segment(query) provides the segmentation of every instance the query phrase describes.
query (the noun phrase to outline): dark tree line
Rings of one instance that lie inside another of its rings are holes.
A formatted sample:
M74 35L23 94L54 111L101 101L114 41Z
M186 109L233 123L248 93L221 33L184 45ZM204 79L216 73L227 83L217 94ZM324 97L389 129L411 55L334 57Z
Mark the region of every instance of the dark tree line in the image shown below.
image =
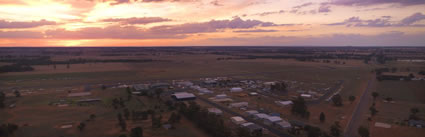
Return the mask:
M291 110L292 113L298 115L303 116L301 117L308 118L310 114L311 113L307 110L307 106L305 101L304 98L303 98L299 96L296 100L293 100L293 104Z
M0 136L3 137L7 137L12 136L15 131L18 130L18 126L14 124L9 123L7 124L1 124L0 129Z
M11 72L18 72L33 71L34 69L34 68L28 65L20 64L11 64L13 65L9 65L1 66L0 69L0 73Z
M190 102L188 107L185 103L180 103L178 104L179 112L188 119L193 122L200 128L207 132L209 134L214 137L231 137L232 133L230 129L224 125L224 122L222 117L213 114L207 113L209 112L205 109L201 109L199 105L194 102Z

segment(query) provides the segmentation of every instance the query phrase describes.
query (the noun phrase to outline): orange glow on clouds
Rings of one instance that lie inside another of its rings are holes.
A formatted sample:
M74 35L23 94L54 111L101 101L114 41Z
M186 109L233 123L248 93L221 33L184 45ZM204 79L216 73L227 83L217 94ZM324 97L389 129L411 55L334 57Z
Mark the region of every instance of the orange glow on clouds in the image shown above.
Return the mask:
M128 2L121 2L117 0L47 0L34 1L30 0L2 0L0 4L0 46L163 46L252 45L270 45L274 46L301 45L348 45L371 46L375 45L424 46L425 42L421 39L425 36L425 2L397 0L389 2L385 1L363 0L352 1L342 0L309 0L299 1L261 0L182 0L178 1L166 0L147 2L132 0ZM390 41L395 39L399 41Z

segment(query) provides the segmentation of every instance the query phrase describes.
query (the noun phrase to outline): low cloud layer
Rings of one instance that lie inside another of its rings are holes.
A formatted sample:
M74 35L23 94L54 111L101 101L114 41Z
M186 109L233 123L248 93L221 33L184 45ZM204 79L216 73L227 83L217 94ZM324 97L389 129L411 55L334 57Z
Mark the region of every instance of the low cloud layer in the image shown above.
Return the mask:
M353 6L361 6L374 5L383 4L394 3L404 5L406 6L411 5L416 5L425 4L425 1L423 0L330 0L330 4L338 5Z
M415 24L415 23L425 19L425 15L421 13L417 12L419 13L415 13L410 16L406 17L400 21L397 22L391 21L391 16L383 16L379 18L375 19L365 20L361 19L358 17L352 17L347 19L342 22L327 24L325 25L334 26L344 25L347 27L400 27L404 26L419 27L425 27L425 24Z
M115 18L105 19L101 21L108 22L118 22L122 24L146 24L162 22L171 21L171 19L169 19L158 17L148 17L138 18L135 17L131 18Z
M32 28L41 26L50 25L55 25L56 23L56 22L44 20L36 21L26 22L22 22L16 21L18 22L12 21L0 20L0 28L15 28L13 29L20 28Z
M58 29L45 31L44 38L57 39L179 39L188 37L192 34L203 33L210 33L217 32L221 31L225 29L252 29L258 27L264 27L281 26L280 24L276 24L271 22L265 22L257 20L244 20L238 17L234 17L233 19L229 20L212 20L207 22L193 23L188 23L177 25L165 25L157 26L150 28L139 28L135 26L122 26L116 25L103 28L97 27L93 27L83 28L79 30L72 31L64 29ZM43 38L43 34L42 36L41 33L27 31L29 32L2 32L3 35L0 35L0 38L17 38L19 33L23 37L28 36L32 38ZM259 31L268 32L272 32L275 30L264 30L258 29L256 30L251 30L251 32L261 32ZM120 19L113 19L119 21L123 21ZM138 19L136 23L140 23ZM11 36L6 34L11 33ZM122 20L127 21L126 18ZM248 30L245 32L249 32Z

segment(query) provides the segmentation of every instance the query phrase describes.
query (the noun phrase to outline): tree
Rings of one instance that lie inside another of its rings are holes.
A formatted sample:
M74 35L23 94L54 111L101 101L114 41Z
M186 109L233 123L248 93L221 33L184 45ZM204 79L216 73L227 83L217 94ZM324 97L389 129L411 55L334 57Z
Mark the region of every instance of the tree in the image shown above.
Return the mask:
M322 121L322 123L325 122L325 114L322 112L321 111L319 118L321 123Z
M293 104L291 110L292 113L300 115L303 117L306 117L307 111L308 113L307 107L305 101L302 97L299 96L296 100L293 101Z
M126 120L128 120L130 116L130 112L128 108L126 108L122 111L124 111L123 114L124 112L124 116Z
M129 102L131 100L132 94L130 87L127 87L126 89L128 96L127 100L128 99Z
M121 128L122 131L126 131L127 125L126 126L126 122L127 121L123 120L119 122L119 124Z
M18 126L14 124L8 123L9 124L4 124L0 125L0 135L1 137L5 136L3 137L8 137L9 135L13 135L13 133L17 130L18 130L19 127Z
M5 104L4 103L6 95L1 91L0 92L0 108L4 108Z
M131 129L130 137L143 137L143 129L140 127L136 127Z
M304 128L308 131L307 136L310 137L320 137L321 136L321 132L320 128L311 126L307 126Z
M91 114L89 118L91 119L89 120L93 120L97 117L96 116L95 114Z
M412 114L415 114L419 112L419 109L417 108L411 108L411 110L410 110Z
M17 90L15 90L14 93L16 97L21 97L21 95L19 91Z
M356 97L354 96L349 96L349 100L351 104L352 103L355 101Z
M358 132L361 137L369 137L369 129L362 126L358 128Z
M377 92L372 92L372 96L375 101L376 99L379 95L379 93Z
M155 94L158 99L159 99L160 95L162 94L163 90L162 88L158 88L155 90Z
M101 88L103 90L105 90L107 88L106 85L102 85Z
M179 117L176 113L173 112L169 118L168 122L172 124L178 122L179 122L178 116Z
M81 131L83 131L85 127L86 126L84 122L81 122L78 126L77 128Z
M375 113L378 113L378 109L377 111L376 108L373 106L372 105L369 109L371 112L372 117L373 116L377 114Z
M341 95L337 94L332 97L332 102L333 102L335 106L342 106L343 105L342 100L342 99Z
M341 125L340 127L339 122L336 121L330 128L331 135L335 137L339 137L341 134Z
M411 115L410 113L409 119L419 120L417 119L419 119L416 114L420 111L419 110L418 108L412 108L410 109Z

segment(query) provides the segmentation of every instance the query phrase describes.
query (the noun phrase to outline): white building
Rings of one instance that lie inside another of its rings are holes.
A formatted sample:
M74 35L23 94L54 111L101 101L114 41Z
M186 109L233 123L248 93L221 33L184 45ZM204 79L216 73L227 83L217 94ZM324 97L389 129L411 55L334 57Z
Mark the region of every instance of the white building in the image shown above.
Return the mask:
M242 88L238 87L233 87L235 88L231 88L230 91L231 92L242 92L244 90Z
M219 109L217 108L208 108L208 112L211 113L218 115L222 115L223 112Z
M271 117L266 117L264 120L264 124L268 125L272 125L276 123L281 122L283 119L277 116L269 116Z
M243 119L243 118L239 116L234 116L236 117L231 117L231 121L236 124L239 125L245 123L246 123L245 119Z
M245 112L247 115L252 117L253 116L256 114L260 113L259 112L255 110L248 110L250 111L245 111Z
M275 124L278 128L283 129L287 129L292 127L290 123L284 120L282 120L282 121Z
M171 95L173 99L174 98L176 100L181 101L188 100L192 100L196 99L196 96L194 94L185 92L177 92L179 93L175 93Z
M259 114L254 114L254 119L257 119L262 120L268 117L271 117L269 115L262 113L257 113Z
M244 107L248 107L248 102L240 102L236 103L232 103L228 106L232 108L233 107L238 107L236 108Z
M304 98L311 98L313 96L309 94L301 94L300 96Z
M276 103L280 106L287 106L293 104L293 102L291 101L275 101L275 103Z

